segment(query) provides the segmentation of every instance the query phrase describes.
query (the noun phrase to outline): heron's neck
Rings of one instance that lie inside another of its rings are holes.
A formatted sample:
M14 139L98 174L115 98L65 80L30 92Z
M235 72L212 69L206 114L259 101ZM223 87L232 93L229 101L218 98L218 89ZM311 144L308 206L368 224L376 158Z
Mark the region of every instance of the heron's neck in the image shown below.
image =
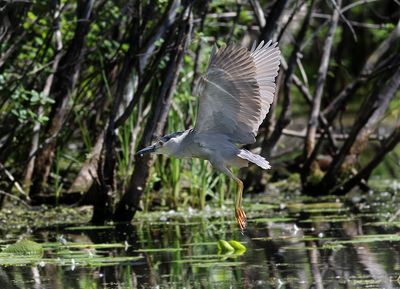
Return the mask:
M191 133L192 129L187 129L183 134L176 138L176 144L173 148L170 154L176 157L179 158L191 157L192 156L192 152L191 151L193 139L191 138L193 137Z

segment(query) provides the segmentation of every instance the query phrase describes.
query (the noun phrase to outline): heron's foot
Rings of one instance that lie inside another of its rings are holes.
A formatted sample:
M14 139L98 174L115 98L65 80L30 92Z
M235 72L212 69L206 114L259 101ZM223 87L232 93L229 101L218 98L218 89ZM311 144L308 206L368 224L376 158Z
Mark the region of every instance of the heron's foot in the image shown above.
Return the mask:
M243 209L239 207L236 207L235 210L235 215L237 223L238 224L241 231L243 234L243 232L246 227L246 220L247 218L245 213Z

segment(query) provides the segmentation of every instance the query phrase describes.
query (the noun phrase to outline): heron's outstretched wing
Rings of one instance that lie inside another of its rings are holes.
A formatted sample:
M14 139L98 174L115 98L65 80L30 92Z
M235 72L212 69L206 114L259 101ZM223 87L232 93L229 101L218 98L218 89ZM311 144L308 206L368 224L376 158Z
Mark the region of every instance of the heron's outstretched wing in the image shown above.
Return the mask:
M214 47L206 73L200 79L194 92L199 98L199 108L194 131L198 133L213 133L225 135L232 143L245 144L253 143L259 127L269 110L274 98L275 86L274 80L278 72L280 60L280 53L277 43L272 44L261 42L256 48L255 44L251 50L234 45L223 46L218 50Z

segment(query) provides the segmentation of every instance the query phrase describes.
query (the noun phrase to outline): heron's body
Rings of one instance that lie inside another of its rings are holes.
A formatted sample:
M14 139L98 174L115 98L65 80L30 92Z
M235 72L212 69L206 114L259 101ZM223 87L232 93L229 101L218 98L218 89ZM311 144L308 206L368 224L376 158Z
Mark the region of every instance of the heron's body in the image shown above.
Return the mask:
M177 137L172 142L168 142L156 152L169 156L173 156L177 158L197 158L209 160L213 166L221 172L225 172L225 167L233 167L240 168L247 167L249 161L265 169L269 169L269 163L262 157L250 152L250 151L238 148L229 138L223 135L210 133L208 134L197 134L193 129L189 129L183 132L179 132Z
M279 58L280 53L276 43L272 45L269 41L265 46L262 41L259 46L255 46L249 51L245 48L233 45L220 47L219 51L214 47L206 73L201 77L195 89L194 94L199 97L199 109L195 127L182 132L177 132L164 136L155 144L137 153L153 152L179 158L197 158L209 160L212 165L219 171L234 179L238 184L238 189L235 206L236 218L242 231L245 227L246 216L241 207L243 184L237 177L233 175L229 167L235 167L239 168L247 166L249 161L265 169L270 169L269 163L262 157L239 147L242 145L254 143L258 129L269 110L270 106L274 99L275 85L274 81L279 69Z

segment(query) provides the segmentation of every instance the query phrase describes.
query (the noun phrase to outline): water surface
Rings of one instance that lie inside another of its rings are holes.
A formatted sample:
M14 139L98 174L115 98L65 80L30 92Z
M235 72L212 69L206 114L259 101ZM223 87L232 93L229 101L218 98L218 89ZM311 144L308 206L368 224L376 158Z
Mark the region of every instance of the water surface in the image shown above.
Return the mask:
M245 205L248 217L248 228L242 236L233 219L233 212L230 204L225 208L207 208L203 211L188 209L155 213L140 214L132 225L116 225L89 227L85 224L60 224L50 227L43 226L34 228L22 235L43 245L44 253L43 257L0 257L0 288L205 288L400 288L400 249L399 220L394 214L397 204L397 192L372 193L368 196L343 199L327 197L317 203L313 199L301 197L294 193L286 195L273 193L246 198ZM246 246L246 252L234 252L218 251L217 240L237 240ZM2 238L0 244L3 248L22 237L0 230Z

